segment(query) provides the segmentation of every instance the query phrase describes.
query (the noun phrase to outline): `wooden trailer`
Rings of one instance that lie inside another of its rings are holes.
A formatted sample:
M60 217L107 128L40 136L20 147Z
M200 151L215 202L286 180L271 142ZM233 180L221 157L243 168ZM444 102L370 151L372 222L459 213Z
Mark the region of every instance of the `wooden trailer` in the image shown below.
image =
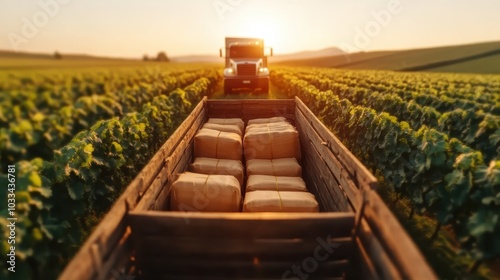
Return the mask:
M413 242L375 191L377 180L298 98L286 100L209 100L205 97L127 188L62 273L60 279L309 279L436 279L435 275ZM193 161L193 138L199 128L211 117L252 119L284 115L298 129L301 143L303 175L309 189L319 202L320 213L223 213L175 212L168 209L169 192L174 179Z

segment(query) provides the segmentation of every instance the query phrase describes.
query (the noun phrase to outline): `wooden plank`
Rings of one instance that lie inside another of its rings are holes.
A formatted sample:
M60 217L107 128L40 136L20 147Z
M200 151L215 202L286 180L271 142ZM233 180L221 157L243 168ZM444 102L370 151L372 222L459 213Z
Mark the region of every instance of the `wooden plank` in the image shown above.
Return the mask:
M190 275L186 276L178 275L160 274L162 275L153 275L152 274L150 278L146 277L141 278L144 279L167 280L234 280L234 277L229 277L219 276L221 277L203 275L205 276L196 276ZM342 276L338 277L320 277L316 276L308 279L321 280L345 280L345 277ZM244 280L256 280L254 279L263 280L277 280L274 278L264 276L259 278L251 277L240 277L237 279ZM289 280L290 279L301 279L296 277L290 276Z
M373 234L365 219L361 223L360 231L358 237L361 242L360 246L362 246L365 251L371 259L373 265L382 279L402 279L401 275L377 238Z
M208 100L207 107L209 117L224 117L228 114L235 115L241 117L245 115L254 115L257 117L263 117L289 115L292 120L295 109L295 101L291 99L289 100L267 100L263 101L247 100Z
M263 262L257 261L252 258L245 260L202 258L203 259L187 258L161 258L149 257L143 262L144 266L140 269L147 275L157 275L168 274L172 276L176 276L180 275L197 277L201 276L220 277L230 277L234 279L253 277L251 278L270 277L277 279L281 279L295 276L293 270L292 266L301 266L304 260L300 259L293 261L283 261ZM348 260L317 262L312 256L307 267L301 267L302 273L311 277L322 276L337 277L342 275L346 271L348 264Z
M377 238L393 262L400 272L403 278L408 279L437 279L433 271L432 271L416 246L384 203L375 191L370 191L368 195L369 204L366 206L365 215L366 219L373 233Z
M296 110L297 123L301 123L307 138L314 147L335 177L340 183L341 189L346 193L351 205L354 209L359 209L359 205L360 201L358 188L351 179L351 176L345 171L344 166L324 143L326 143L327 139L323 139L314 128L312 125L312 121L306 118L300 110Z
M188 149L185 150L185 152L173 171L170 172L172 180L170 180L165 184L162 187L158 196L155 201L153 206L148 210L155 210L160 211L169 210L169 201L171 188L175 178L181 173L186 171L189 163L193 162L193 144L192 142Z
M329 195L328 199L332 198L334 201L338 212L339 211L352 211L353 209L346 194L344 190L336 179L324 158L318 150L314 146L311 142L311 137L302 131L303 135L301 139L307 139L301 143L303 143L304 156L305 158L309 157L308 161L306 161L306 165L311 165L313 172L318 174L320 179L316 179L323 183L325 189ZM298 126L300 127L303 125L298 122ZM304 128L303 131L307 131Z
M291 99L281 102L277 102L261 103L257 104L253 103L250 103L246 100L242 100L242 107L249 110L256 109L265 109L274 110L278 109L281 110L285 109L289 109L293 110L295 106L293 99Z
M294 122L294 114L292 113L278 113L269 111L267 112L263 111L252 113L248 112L244 112L236 110L232 111L225 110L221 110L214 114L209 115L209 117L216 118L241 118L246 124L250 119L264 118L277 117L277 116L281 117L285 117L289 122L293 124Z
M294 112L294 106L284 105L286 106L258 106L260 107L254 106L246 106L242 105L232 105L231 107L225 106L213 106L208 108L210 115L216 114L221 111L232 112L240 112L240 114L259 114L262 112L268 113L267 114L275 112L275 114L280 115L286 113L290 114Z
M312 145L307 141L302 139L308 139L302 128L301 130L301 123L297 122L297 128L299 132L300 143L302 155L302 162L300 163L303 169L303 176L309 189L314 193L316 198L320 204L320 210L323 212L340 212L340 205L339 207L341 201L339 196L330 194L330 186L319 176L318 172L318 167L316 167L316 163L318 159L318 156L314 157L314 153L310 152L308 146ZM314 186L314 189L310 188Z
M133 235L139 235L144 234L174 236L213 238L222 236L244 238L302 238L323 236L333 238L350 236L354 221L354 213L254 213L211 213L189 212L170 212L150 211L138 212L132 211L129 217Z
M295 102L292 98L287 100L208 100L207 108L209 117L233 117L242 118L246 123L249 119L279 116L283 116L292 121L293 123L295 107Z
M253 113L266 112L277 112L278 114L282 114L287 112L292 114L295 108L295 104L289 101L287 103L277 104L276 103L270 104L255 104L249 103L245 100L241 100L238 104L209 104L208 107L210 113L215 113L219 111L229 111L229 112L237 110L242 113L248 113L255 112Z
M370 257L363 246L359 238L356 238L356 246L358 254L357 262L358 261L359 262L359 266L356 264L350 264L357 270L353 273L357 273L361 274L359 275L362 279L371 280L376 280L380 279Z
M306 160L303 166L303 177L306 182L308 188L310 192L314 194L316 199L317 199L320 207L320 212L340 212L337 207L336 200L332 199L328 192L328 186L324 184L324 183L318 175L316 171L312 165L306 163L310 162L310 158L307 154L303 160ZM311 188L312 185L315 188ZM325 195L324 193L328 193Z
M249 108L244 106L242 111L243 115L263 115L280 116L288 114L290 115L294 113L294 108L292 107L286 107L270 108L272 107L267 108L263 108L251 107Z
M111 273L112 269L116 267L116 264L125 263L129 260L132 254L131 249L132 243L130 237L131 232L129 227L126 231L119 243L102 265L103 277L102 279L109 279L109 277L113 275ZM98 278L93 278L96 279Z
M308 120L311 121L311 124L322 138L325 139L326 145L339 160L352 175L356 178L356 182L361 186L368 189L375 189L377 185L377 180L371 173L331 132L323 123L319 121L315 115L310 110L298 97L296 97L297 109L301 111Z
M329 191L329 185L320 177L317 171L318 167L315 166L320 157L316 154L309 152L311 144L306 139L308 139L305 133L301 126L305 125L298 121L296 125L299 132L299 134L302 157L303 176L309 189L313 185L313 190L310 189L315 195L319 202L321 202L320 209L324 212L340 212L342 208L341 203L343 199L345 203L345 198L344 198L336 193L332 196Z
M253 105L276 106L283 106L292 104L295 105L294 99L208 99L208 107L226 106L239 105L244 104L249 105L253 104Z
M347 199L340 192L339 186L331 174L328 177L328 173L325 172L324 167L320 165L322 161L318 157L317 153L310 146L309 148L305 147L304 150L305 154L304 155L305 162L304 169L304 173L311 177L315 182L317 187L320 193L319 195L325 203L327 213L328 212L344 212L348 210L347 205Z
M179 127L175 132L165 143L155 155L149 163L145 166L134 180L129 185L113 205L113 206L69 263L60 276L60 279L95 279L97 272L92 263L92 246L96 243L99 247L99 257L103 260L107 259L115 250L117 245L125 233L126 227L125 217L128 210L135 208L143 193L154 179L164 164L164 155L169 154L174 150L178 142L188 130L194 120L194 117L204 108L207 98L205 97L195 108L190 115Z
M247 106L243 106L243 114L246 115L261 115L259 114L275 116L291 115L293 114L295 110L295 106L290 106L286 105L288 106L283 106L263 107ZM267 116L263 116L261 117L265 117Z
M322 144L325 140L321 138L319 134L313 128L311 124L311 120L308 120L298 109L296 112L296 118L300 128L307 137L303 137L303 141L308 141L308 144L315 148L314 150L309 148L308 153L315 153L319 154L320 161L324 163L325 167L318 169L323 172L326 167L329 171L328 173L323 175L325 178L334 177L340 182L341 189L345 192L352 207L357 210L360 205L360 195L358 189L350 179L352 179L343 173L343 165L340 163L326 146Z
M162 168L157 176L153 182L152 181L151 187L147 190L145 194L142 198L137 205L135 209L140 210L150 210L148 209L152 206L150 202L155 200L155 196L159 193L162 187L167 180L169 180L169 175L166 171L166 167Z
M250 114L243 114L239 111L231 112L225 111L221 111L216 114L211 115L210 117L221 118L241 118L246 124L249 120L259 118L267 118L271 117L280 116L285 117L293 126L294 122L293 120L294 116L293 113L282 114L276 115L275 113L271 113L265 114L266 113Z
M293 238L295 239L258 239L228 238L224 237L218 238L187 238L182 236L178 237L167 237L163 236L141 236L142 240L140 250L149 256L178 257L191 257L195 258L204 257L208 258L213 257L225 259L229 258L234 259L242 259L250 257L257 257L263 261L276 259L285 260L301 259L320 254L322 257L326 255L326 260L338 260L350 258L353 250L352 238L348 237L340 238L331 238L321 237L305 239ZM326 243L336 245L332 253L328 252L322 247Z
M191 276L193 275L188 276L176 275L163 274L159 275L151 275L152 279L159 280L234 280L234 277L228 277L220 276L222 277L200 276ZM345 280L345 277L342 276L338 277L320 277L316 276L308 279L321 280ZM263 280L276 280L276 278L267 277L263 276L258 278L252 277L241 277L237 279L244 280L256 280L254 279ZM301 278L291 276L289 279L299 279ZM141 279L150 279L145 277Z

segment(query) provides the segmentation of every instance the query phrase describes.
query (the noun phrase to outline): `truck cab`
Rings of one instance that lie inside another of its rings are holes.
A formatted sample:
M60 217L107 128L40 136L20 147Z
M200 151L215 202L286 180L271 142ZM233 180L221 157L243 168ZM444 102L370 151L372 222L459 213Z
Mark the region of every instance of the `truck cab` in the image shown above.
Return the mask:
M254 91L261 90L259 91L268 95L269 89L269 70L267 66L267 57L265 53L264 42L262 39L254 38L228 38L225 39L225 58L224 81L224 90L225 94L230 94L237 90L242 89ZM223 52L221 48L219 56L223 57ZM270 54L272 57L272 49L270 49Z

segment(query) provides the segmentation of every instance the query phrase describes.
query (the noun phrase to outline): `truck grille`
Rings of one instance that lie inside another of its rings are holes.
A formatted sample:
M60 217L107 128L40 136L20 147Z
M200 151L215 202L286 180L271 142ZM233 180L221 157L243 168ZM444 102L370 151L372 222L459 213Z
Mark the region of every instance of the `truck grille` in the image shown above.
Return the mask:
M237 74L240 75L256 75L256 65L254 64L238 64L237 67Z

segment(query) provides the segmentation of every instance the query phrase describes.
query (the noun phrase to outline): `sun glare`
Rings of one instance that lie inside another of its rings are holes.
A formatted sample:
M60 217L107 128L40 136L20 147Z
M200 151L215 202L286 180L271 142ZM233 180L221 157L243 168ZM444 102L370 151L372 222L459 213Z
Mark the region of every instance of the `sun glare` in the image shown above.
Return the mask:
M276 20L262 18L258 20L253 22L247 22L240 28L241 32L240 34L245 37L245 36L252 37L260 38L264 39L265 45L271 47L278 43L280 39L280 25Z

